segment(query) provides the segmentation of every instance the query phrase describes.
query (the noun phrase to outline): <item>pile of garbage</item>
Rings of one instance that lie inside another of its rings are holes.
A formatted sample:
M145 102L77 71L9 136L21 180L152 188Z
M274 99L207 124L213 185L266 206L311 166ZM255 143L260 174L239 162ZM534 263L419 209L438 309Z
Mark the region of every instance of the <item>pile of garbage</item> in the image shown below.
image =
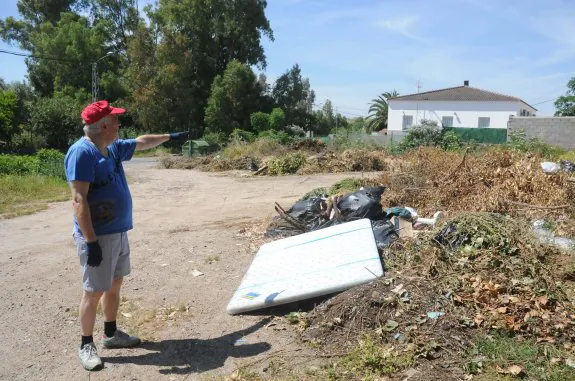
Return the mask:
M501 149L492 149L488 153L474 154L451 152L444 152L434 148L421 148L403 156L393 171L382 174L379 181L388 187L382 202L388 205L410 205L423 214L433 213L437 208L451 212L490 212L506 214L519 218L535 219L543 213L550 217L557 218L575 210L575 183L568 172L559 171L550 175L541 170L541 158Z
M436 229L423 232L410 239L397 241L382 252L388 270L385 276L373 282L346 291L326 301L309 313L304 338L330 351L355 347L367 334L392 347L396 356L410 354L416 366L443 357L442 365L433 367L445 374L444 363L449 353L461 353L462 349L470 348L472 339L482 332L492 332L535 339L539 342L558 344L567 348L575 348L575 309L574 296L567 285L573 275L569 271L571 258L557 247L539 242L530 225L499 214L489 213L461 213L439 225ZM450 375L461 374L461 364L446 364L447 368L454 366Z
M362 187L358 191L330 197L326 194L312 194L308 197L297 202L286 211L280 204L276 203L275 209L278 214L272 221L265 233L265 237L283 238L365 218L370 219L377 247L381 250L387 247L395 240L401 236L411 236L411 226L434 225L438 218L442 218L442 213L436 213L432 219L419 218L417 213L413 208L405 207L395 207L383 209L381 203L381 197L385 190L384 186L376 186L372 187Z

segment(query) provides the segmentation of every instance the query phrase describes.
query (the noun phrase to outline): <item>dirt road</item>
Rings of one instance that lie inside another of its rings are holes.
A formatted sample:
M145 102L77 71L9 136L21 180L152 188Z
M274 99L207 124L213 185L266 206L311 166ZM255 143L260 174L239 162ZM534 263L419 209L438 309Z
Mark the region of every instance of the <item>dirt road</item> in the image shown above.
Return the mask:
M98 350L106 363L104 370L88 373L80 367L77 357L79 339L78 304L81 294L80 270L71 236L71 206L68 202L52 204L49 209L34 215L0 221L0 278L2 322L0 326L0 379L13 380L101 380L212 379L229 374L240 364L252 361L281 349L297 348L291 331L280 326L266 327L267 321L263 316L228 316L225 307L251 261L254 251L240 230L273 215L273 201L289 206L301 195L315 187L329 185L351 174L247 178L234 174L211 174L192 171L155 169L149 161L125 165L134 201L134 230L129 233L132 255L132 274L126 278L119 321L122 326L131 328L147 340L141 347L127 350ZM97 345L102 332L102 317L98 316L95 335ZM190 274L193 269L205 274L196 278ZM244 338L244 345L233 345L240 338Z

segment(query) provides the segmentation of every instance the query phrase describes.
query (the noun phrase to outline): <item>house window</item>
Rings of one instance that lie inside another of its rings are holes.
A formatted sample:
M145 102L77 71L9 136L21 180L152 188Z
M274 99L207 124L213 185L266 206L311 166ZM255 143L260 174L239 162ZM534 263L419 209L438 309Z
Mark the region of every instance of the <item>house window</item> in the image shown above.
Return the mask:
M442 126L445 127L453 127L453 117L451 116L443 116L442 119Z
M490 118L488 117L479 117L478 120L478 127L481 128L489 128L490 126Z
M406 130L413 125L413 116L409 115L404 115L403 118L402 130Z

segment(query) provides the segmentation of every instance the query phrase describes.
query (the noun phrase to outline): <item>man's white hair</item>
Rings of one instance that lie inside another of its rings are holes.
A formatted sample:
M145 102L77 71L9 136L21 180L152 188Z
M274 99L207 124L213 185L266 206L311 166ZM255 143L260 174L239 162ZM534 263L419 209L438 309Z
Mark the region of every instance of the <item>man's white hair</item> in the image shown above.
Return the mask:
M107 121L108 117L109 116L105 116L105 117L98 121L92 124L87 124L84 122L83 132L87 133L91 132L92 133L99 132L103 124Z

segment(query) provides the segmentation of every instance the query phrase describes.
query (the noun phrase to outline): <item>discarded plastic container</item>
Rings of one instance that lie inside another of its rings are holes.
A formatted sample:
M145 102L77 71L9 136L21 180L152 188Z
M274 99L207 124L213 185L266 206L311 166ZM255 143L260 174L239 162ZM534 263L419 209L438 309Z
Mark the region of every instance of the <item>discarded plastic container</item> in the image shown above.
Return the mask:
M417 218L416 223L427 225L434 225L438 222L442 220L444 217L444 213L441 211L439 211L434 214L432 218Z
M541 165L542 168L545 173L557 173L561 168L562 167L558 164L553 162L542 162Z
M545 220L538 220L533 223L533 230L541 243L547 243L562 249L565 250L571 251L575 250L575 240L561 237L557 237L549 230L544 228Z

